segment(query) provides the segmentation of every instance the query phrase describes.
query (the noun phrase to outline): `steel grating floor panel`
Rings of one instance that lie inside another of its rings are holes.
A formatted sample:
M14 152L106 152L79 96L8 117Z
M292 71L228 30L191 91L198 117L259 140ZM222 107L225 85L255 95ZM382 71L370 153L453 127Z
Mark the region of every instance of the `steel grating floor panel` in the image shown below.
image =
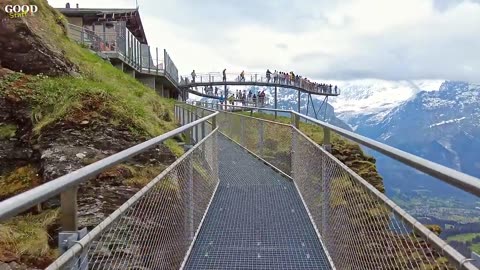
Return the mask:
M185 269L331 269L329 262L301 200L292 181L284 177L223 136L219 136L220 184L186 264Z

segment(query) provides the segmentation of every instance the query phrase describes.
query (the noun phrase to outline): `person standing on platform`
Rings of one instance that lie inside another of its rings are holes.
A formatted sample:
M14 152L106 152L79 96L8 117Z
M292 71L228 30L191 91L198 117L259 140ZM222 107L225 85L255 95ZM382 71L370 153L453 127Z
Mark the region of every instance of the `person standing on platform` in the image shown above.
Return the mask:
M223 82L226 82L226 69L224 69L222 73L223 75L223 80L222 78Z
M240 74L240 81L244 82L245 80L245 74L243 69L242 72Z
M196 74L194 69L191 74L192 78L192 83L195 83L195 80Z
M267 83L269 83L271 78L271 72L268 68L266 72Z

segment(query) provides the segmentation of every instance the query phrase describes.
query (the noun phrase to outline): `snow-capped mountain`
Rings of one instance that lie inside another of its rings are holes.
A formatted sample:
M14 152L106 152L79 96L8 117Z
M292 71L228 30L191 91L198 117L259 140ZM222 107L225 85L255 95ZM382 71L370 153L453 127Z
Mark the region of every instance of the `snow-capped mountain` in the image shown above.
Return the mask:
M333 84L338 85L341 90L341 95L331 99L331 103L335 109L337 116L348 123L355 130L357 126L367 124L374 125L381 121L390 111L422 91L437 91L443 81L435 80L407 81L389 81L373 79L366 79L364 80L340 81L328 82Z
M377 119L379 121L359 122L358 119L371 119L375 115L364 115L360 113L355 117L349 119L348 123L358 125L356 131L366 136L435 162L480 178L480 85L461 82L447 82L441 84L438 91L421 91L412 96ZM387 192L395 192L400 194L413 193L419 190L429 190L433 196L451 196L460 200L467 199L474 200L474 198L447 185L410 169L405 166L382 155L373 153L377 159L377 165L383 177Z

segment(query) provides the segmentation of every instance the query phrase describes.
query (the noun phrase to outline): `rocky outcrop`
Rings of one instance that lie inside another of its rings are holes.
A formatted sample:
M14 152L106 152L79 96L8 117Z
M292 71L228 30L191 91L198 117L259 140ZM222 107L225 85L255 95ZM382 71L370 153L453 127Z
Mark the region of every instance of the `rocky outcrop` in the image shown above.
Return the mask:
M54 46L48 43L48 41L40 36L49 29L41 29L36 22L37 18L30 16L12 19L1 9L0 14L0 65L9 69L29 74L37 74L41 73L52 76L68 74L72 75L77 73L77 69L74 64L65 57L64 53ZM58 24L64 27L60 20Z
M0 96L0 131L7 126L11 127L8 132L0 132L0 143L0 181L6 179L13 184L12 191L4 194L0 193L0 201L34 186L54 179L118 152L140 143L148 139L121 125L114 125L109 122L108 115L100 115L101 108L97 108L94 101L87 104L81 109L75 110L67 117L59 121L46 126L39 132L34 131L33 115L31 105L13 91L3 91ZM142 182L153 179L160 171L175 160L174 154L164 145L160 145L133 158L124 164L112 168L96 177L80 185L78 202L79 226L91 229L97 225L139 190L142 183L128 183L132 179L143 178ZM9 250L1 250L0 255L0 267L7 269L29 269L44 264L48 265L50 261L44 262L42 258L30 259L25 260L18 256L12 260L2 259L2 255ZM56 238L59 228L59 224L52 224L50 233L52 247L58 242ZM31 175L36 184L25 188L12 181L29 181L26 176ZM52 199L41 205L43 209L59 207L59 199ZM28 168L33 173L16 173L19 168ZM0 69L0 74L13 74L8 70ZM2 181L2 189L7 188ZM21 81L23 76L16 79Z

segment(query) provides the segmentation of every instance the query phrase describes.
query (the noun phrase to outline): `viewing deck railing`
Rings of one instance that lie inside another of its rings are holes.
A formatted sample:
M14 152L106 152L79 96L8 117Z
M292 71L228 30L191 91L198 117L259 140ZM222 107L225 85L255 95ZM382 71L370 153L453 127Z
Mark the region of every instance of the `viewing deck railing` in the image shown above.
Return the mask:
M340 95L340 89L329 85L322 86L300 79L296 81L279 77L277 78L272 74L269 79L266 74L256 73L245 73L243 78L241 78L240 73L226 73L225 80L222 72L212 72L210 73L202 73L196 74L195 79L190 75L180 77L180 86L194 87L198 85L206 86L211 85L233 84L244 85L266 85L297 89L303 91L309 92L313 94L330 95L335 96ZM218 95L225 94L220 90ZM213 96L215 93L204 93Z
M106 28L100 31L94 31L71 24L68 25L68 36L72 39L92 50L103 54L113 58L118 58L139 72L155 75L163 75L167 76L174 82L178 84L178 70L174 63L165 49L154 48L142 43L128 30L123 22L111 22L114 27Z

